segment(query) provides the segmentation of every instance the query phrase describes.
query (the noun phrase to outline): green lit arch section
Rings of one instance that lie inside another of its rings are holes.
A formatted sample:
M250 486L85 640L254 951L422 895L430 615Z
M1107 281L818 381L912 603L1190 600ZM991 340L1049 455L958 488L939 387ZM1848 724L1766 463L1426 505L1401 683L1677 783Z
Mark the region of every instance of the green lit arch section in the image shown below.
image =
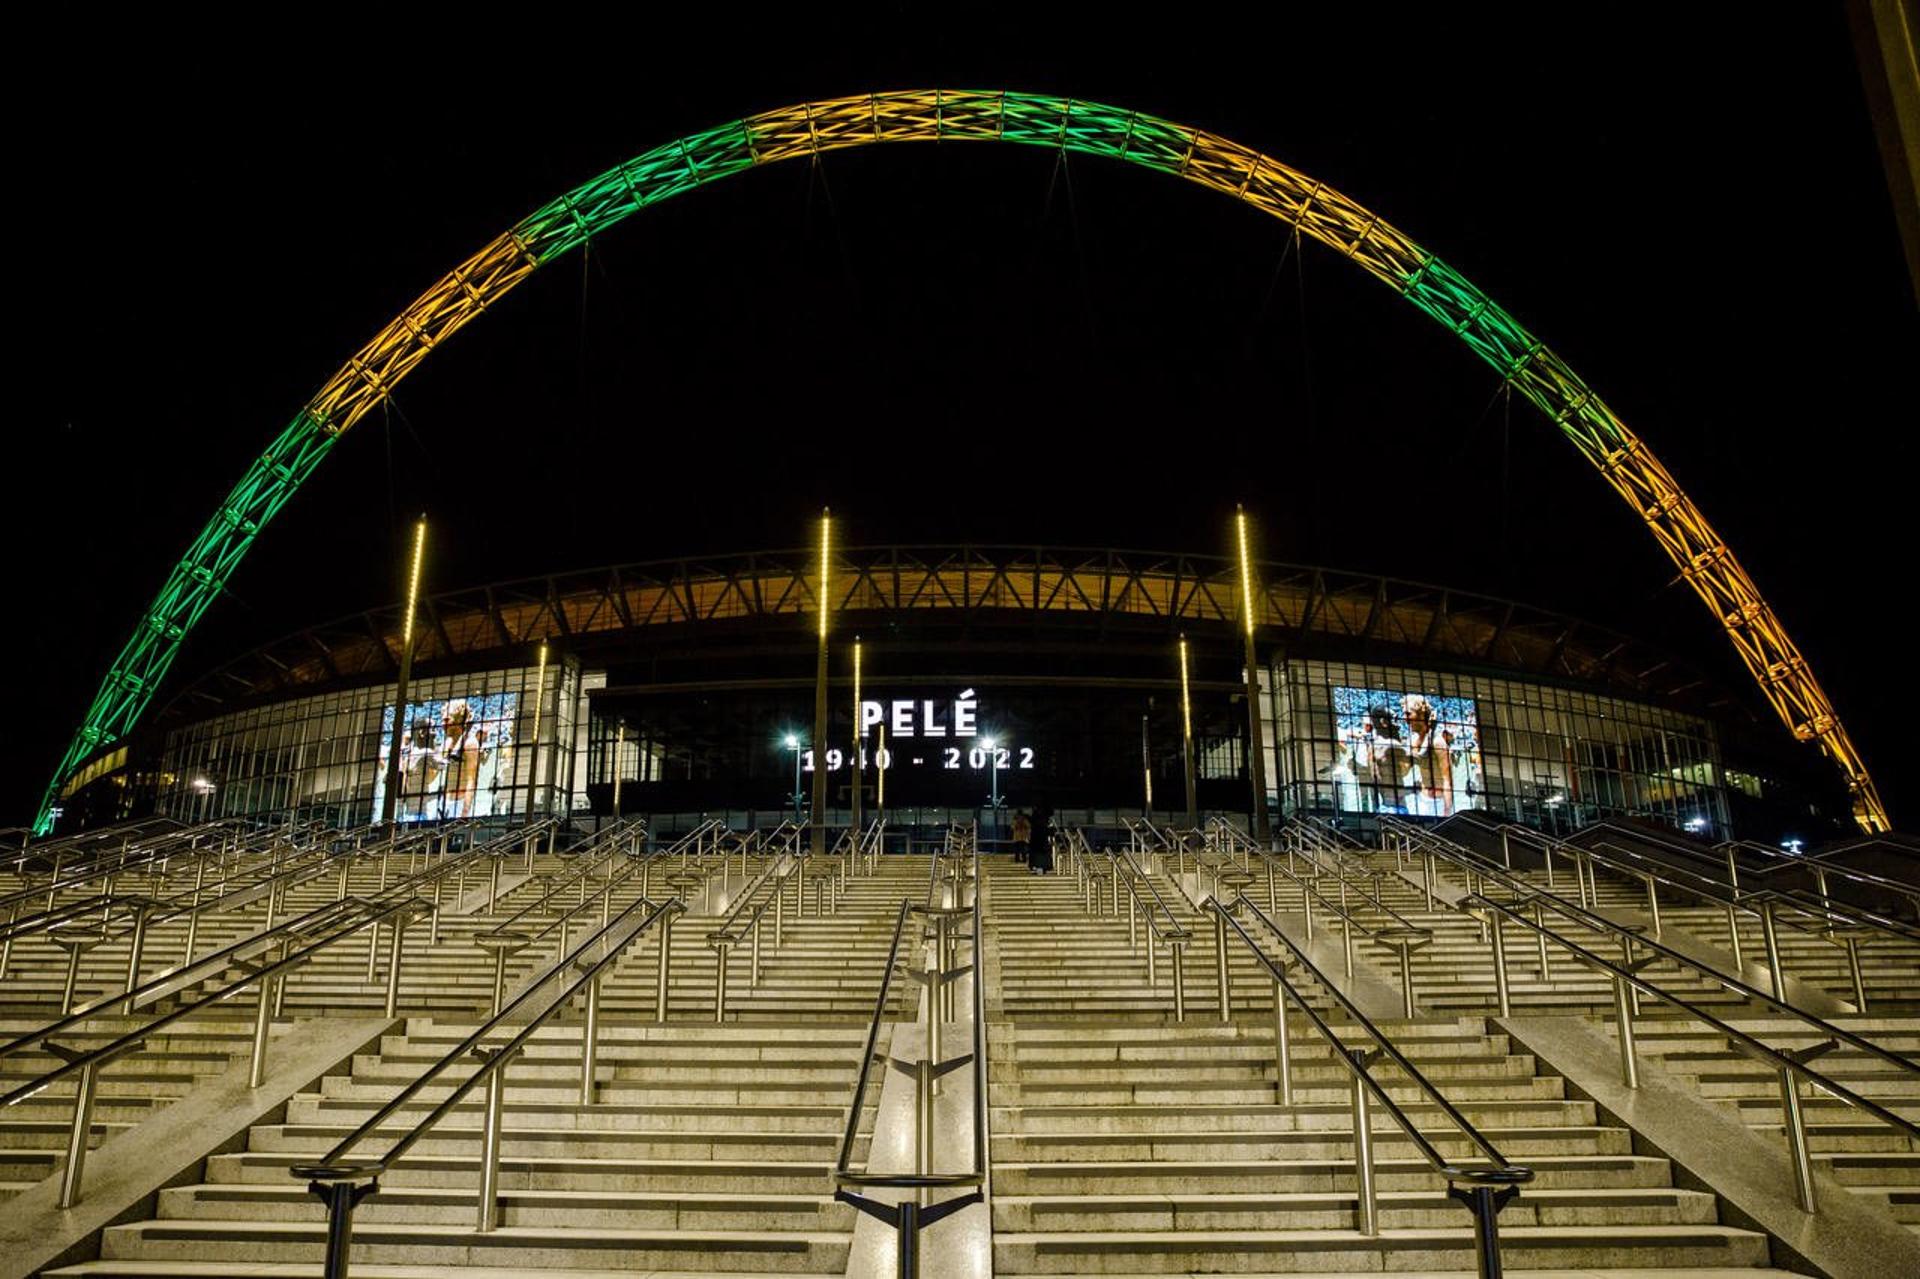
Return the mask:
M428 354L539 268L650 205L745 169L834 150L890 142L981 141L1016 143L1108 157L1191 181L1256 207L1337 251L1450 330L1550 419L1636 513L1730 637L1760 689L1798 740L1816 744L1847 778L1856 822L1869 833L1889 828L1873 782L1829 700L1754 582L1688 496L1642 442L1562 360L1475 286L1378 215L1278 160L1204 131L1125 109L1064 98L993 91L925 90L874 94L799 104L740 119L657 147L561 195L480 249L421 295L338 370L251 466L186 552L114 662L45 794L35 830L49 830L53 806L76 767L129 732L155 694L182 643L261 531L350 427L385 398Z

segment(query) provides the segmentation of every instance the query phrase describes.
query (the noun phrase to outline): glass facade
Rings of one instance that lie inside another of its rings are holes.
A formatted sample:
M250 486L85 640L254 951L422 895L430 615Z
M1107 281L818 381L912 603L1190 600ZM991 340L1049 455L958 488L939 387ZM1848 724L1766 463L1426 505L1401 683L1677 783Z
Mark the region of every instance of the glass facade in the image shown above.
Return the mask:
M187 821L232 816L286 815L350 826L377 819L385 788L396 688L388 684L299 698L226 714L173 731L166 741L158 806L161 812ZM412 680L399 744L401 769L396 815L403 821L460 816L504 816L554 810L572 785L580 675L569 663Z
M1333 661L1295 660L1284 663L1264 691L1265 732L1279 767L1269 775L1272 797L1282 812L1442 817L1471 807L1556 832L1612 815L1644 816L1710 838L1729 833L1718 744L1711 724L1697 717L1595 693L1497 677Z
M1259 685L1270 804L1275 814L1438 817L1473 808L1559 832L1605 816L1638 814L1711 838L1728 835L1727 789L1748 780L1723 770L1714 729L1705 719L1593 692L1497 676L1315 659L1290 659L1260 668ZM554 812L613 812L617 777L621 812L661 814L751 809L771 816L791 809L796 758L805 805L813 760L784 747L784 734L805 730L811 690L659 691L605 705L607 674L570 660L546 668L522 667L414 680L400 734L400 820ZM1159 810L1171 813L1185 801L1177 699L1116 687L1052 687L1037 682L964 688L1007 758L991 779L983 770L985 752L889 737L888 806L964 813L984 805L994 785L1006 804L1141 811L1142 761L1148 759ZM379 818L393 736L392 684L325 693L230 713L175 730L166 738L158 808L183 820L235 815L290 816L354 825ZM1194 700L1198 811L1241 814L1247 806L1244 701L1216 682ZM850 769L830 750L828 804L839 811L850 805ZM897 702L939 720L953 710L926 691ZM834 737L852 736L844 713L835 721ZM868 771L869 805L878 778Z

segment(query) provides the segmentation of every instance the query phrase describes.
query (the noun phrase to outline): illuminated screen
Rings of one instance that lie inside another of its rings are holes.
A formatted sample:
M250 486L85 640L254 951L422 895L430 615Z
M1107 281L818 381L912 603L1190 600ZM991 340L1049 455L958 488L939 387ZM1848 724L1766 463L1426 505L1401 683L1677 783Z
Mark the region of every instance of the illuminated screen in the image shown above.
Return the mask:
M1344 687L1332 688L1336 741L1331 776L1335 785L1337 805L1341 810L1443 818L1464 809L1484 807L1484 786L1476 702L1469 698Z
M411 703L406 708L407 729L400 742L400 781L396 817L400 822L488 816L507 812L512 776L513 729L518 693L477 694ZM373 792L373 815L377 819L383 810L390 754L394 741L392 706L383 710L379 762Z

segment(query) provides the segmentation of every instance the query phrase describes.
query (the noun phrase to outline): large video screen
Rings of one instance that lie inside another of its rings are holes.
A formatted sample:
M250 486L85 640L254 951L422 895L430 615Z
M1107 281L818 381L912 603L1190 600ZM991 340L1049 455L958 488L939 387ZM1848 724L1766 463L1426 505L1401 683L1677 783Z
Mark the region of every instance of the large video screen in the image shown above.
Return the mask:
M404 822L488 816L507 813L512 777L513 734L518 693L475 694L410 703L406 708L406 730L400 739L400 776L396 819ZM393 707L383 710L380 752L373 797L373 816L377 819L383 810L390 757L394 747Z
M1341 810L1443 818L1464 809L1486 806L1476 702L1469 698L1335 686L1332 690L1336 743L1331 774Z

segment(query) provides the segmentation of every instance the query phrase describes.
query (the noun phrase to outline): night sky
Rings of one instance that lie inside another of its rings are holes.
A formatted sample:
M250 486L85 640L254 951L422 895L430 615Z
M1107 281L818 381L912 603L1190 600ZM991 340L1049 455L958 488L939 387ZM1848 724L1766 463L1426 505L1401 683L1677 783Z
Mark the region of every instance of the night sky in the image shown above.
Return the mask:
M915 9L884 9L857 34L755 33L738 11L715 12L715 30L448 31L413 40L307 31L234 55L232 31L72 32L35 50L42 92L13 85L16 324L3 517L15 580L0 764L0 825L24 820L138 613L243 468L345 357L451 265L561 190L679 134L787 103L892 87L1002 87L1088 98L1159 114L1261 149L1342 190L1445 258L1553 346L1648 440L1745 562L1826 684L1900 821L1920 822L1920 744L1907 721L1914 397L1920 327L1841 8L1795 5L1738 28L1690 6L1601 6L1547 23L1423 17L1286 18L1257 30L1201 5L1121 46L1017 33L1001 9L987 41L916 30ZM1145 170L1034 149L961 144L875 148L751 172L668 202L541 273L434 356L350 434L260 540L176 665L171 687L262 639L394 598L406 519L424 508L434 523L431 589L645 558L794 546L824 502L852 540L1144 546L1223 554L1232 503L1246 502L1268 557L1426 580L1554 607L1652 639L1745 688L1729 646L1633 516L1563 440L1461 344L1334 253L1225 198Z

